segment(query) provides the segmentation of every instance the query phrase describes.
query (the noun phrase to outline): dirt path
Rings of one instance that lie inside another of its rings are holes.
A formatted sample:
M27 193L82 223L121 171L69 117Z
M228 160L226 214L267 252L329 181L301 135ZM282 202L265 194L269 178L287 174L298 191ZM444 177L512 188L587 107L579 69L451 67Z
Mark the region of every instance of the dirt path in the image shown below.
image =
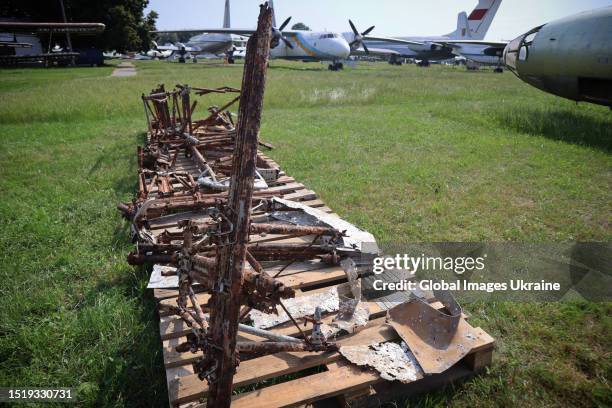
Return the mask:
M135 66L132 63L128 62L122 62L114 69L111 75L111 76L116 77L122 77L135 76L137 73Z

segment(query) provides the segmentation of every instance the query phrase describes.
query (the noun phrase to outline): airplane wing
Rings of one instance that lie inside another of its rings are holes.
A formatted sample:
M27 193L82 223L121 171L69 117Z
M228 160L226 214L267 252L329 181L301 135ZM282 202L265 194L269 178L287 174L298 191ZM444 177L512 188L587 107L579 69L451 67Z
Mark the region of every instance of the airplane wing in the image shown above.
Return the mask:
M87 34L98 33L104 31L105 25L101 23L46 23L24 22L0 22L0 32L18 32L41 33L56 32L67 33L65 32Z
M417 41L405 40L397 38L389 37L384 37L367 35L362 38L366 40L379 41L383 41L396 43L400 44L411 45L424 45L424 43L422 42Z
M455 48L459 48L463 45L478 45L496 48L505 48L508 42L498 41L471 40L449 40L443 41L437 40L431 43L446 47Z
M169 45L159 45L155 48L160 51L179 51L184 49L185 51L189 52L193 52L200 51L200 49L198 48L191 47L180 44L180 45L171 44Z
M32 46L32 44L28 43L22 43L10 41L0 41L0 47L5 47L24 48L31 48Z
M400 53L396 51L382 48L378 48L368 47L368 49L369 53L366 53L364 49L360 47L360 48L351 51L351 55L374 55L381 56L400 55Z
M194 32L211 33L231 34L242 35L252 35L257 31L254 29L226 28L197 28L195 29L190 29L168 30L163 30L151 31L151 33L156 33L160 34L173 33ZM283 31L284 34L288 34L293 33L292 31Z

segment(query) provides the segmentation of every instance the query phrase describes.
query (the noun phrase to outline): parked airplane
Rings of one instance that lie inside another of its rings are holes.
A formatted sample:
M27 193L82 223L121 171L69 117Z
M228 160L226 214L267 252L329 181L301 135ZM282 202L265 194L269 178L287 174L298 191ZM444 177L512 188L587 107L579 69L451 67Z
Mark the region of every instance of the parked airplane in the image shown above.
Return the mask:
M585 12L550 22L535 28L509 42L475 41L453 41L439 43L444 46L458 46L471 45L484 47L490 53L501 54L505 65L522 80L539 89L571 100L588 102L612 107L612 6Z
M161 54L161 58L168 58L176 53L185 58L187 53L192 55L205 54L215 54L232 53L241 48L246 46L247 39L248 38L230 33L214 33L206 30L192 29L182 29L178 30L166 30L156 31L153 33L174 33L200 31L206 31L202 34L199 34L192 37L186 43L168 44L163 46L159 46L154 43L155 48L149 52ZM229 29L231 25L230 18L230 4L229 0L225 0L225 4L223 22L223 28Z
M363 45L364 34L368 34L375 27L371 27L360 34L350 21L353 32L344 35L338 32L322 31L285 30L292 17L287 18L278 28L276 24L276 19L273 12L273 41L270 54L271 58L276 58L307 61L330 61L329 70L337 70L343 67L343 61L349 57L351 50ZM201 31L209 34L249 36L254 33L254 29L225 28L209 28L178 30L156 31L166 33L192 31ZM226 11L229 12L229 4L226 0ZM274 11L273 1L269 0L270 5ZM382 39L382 37L367 37ZM229 17L226 22L229 24Z
M394 37L378 40L369 36L364 35L364 51L369 49L371 53L391 56L390 63L396 63L399 58L410 58L421 60L421 65L427 66L430 60L442 60L456 57L452 47L442 45L441 42L453 40L483 40L498 10L502 0L479 0L478 4L468 17L466 11L458 14L456 30L448 34L441 36L411 37ZM474 50L478 50L483 47L473 46Z

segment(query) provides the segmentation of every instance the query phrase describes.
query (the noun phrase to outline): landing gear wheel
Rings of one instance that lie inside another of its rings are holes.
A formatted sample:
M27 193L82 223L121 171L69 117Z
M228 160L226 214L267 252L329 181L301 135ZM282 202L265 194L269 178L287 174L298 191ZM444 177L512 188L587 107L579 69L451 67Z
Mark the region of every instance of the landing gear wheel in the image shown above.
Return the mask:
M504 72L503 68L499 67L498 67L494 69L494 72L497 73L502 73Z
M329 64L328 69L332 71L337 71L344 68L342 63L338 63L334 62L333 64Z

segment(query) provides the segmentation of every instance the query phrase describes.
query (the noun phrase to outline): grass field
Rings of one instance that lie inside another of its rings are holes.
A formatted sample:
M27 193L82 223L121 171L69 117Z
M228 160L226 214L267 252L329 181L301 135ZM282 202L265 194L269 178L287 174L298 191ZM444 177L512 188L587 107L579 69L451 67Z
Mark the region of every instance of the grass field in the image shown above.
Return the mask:
M418 68L371 64L331 73L322 65L273 61L270 67L261 138L277 146L270 154L291 175L315 191L341 216L372 232L382 243L430 241L609 241L611 237L612 199L612 115L609 109L585 104L577 105L531 88L509 73L473 72L447 67ZM211 66L139 61L137 77L109 78L112 68L0 70L0 224L0 386L75 386L82 406L168 406L156 315L145 271L128 266L124 258L131 247L127 226L115 209L115 203L132 199L136 178L135 146L140 142L145 126L140 95L159 83L204 86L240 86L242 66ZM409 401L398 401L395 406L611 406L612 305L608 303L569 302L541 304L482 303L467 305L472 321L498 339L494 364L485 376Z

